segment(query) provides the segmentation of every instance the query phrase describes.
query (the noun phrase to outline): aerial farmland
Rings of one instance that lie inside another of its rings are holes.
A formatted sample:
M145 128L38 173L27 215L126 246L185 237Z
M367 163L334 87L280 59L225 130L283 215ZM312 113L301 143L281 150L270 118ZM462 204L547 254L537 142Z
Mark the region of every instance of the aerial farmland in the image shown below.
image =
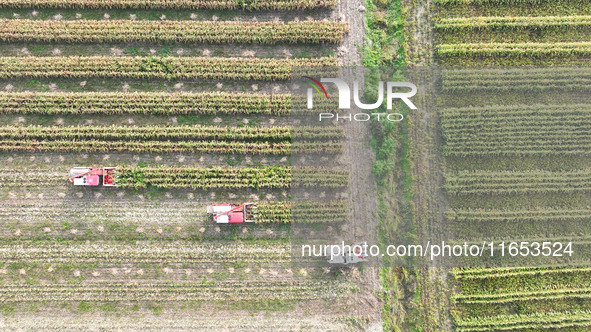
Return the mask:
M590 134L589 96L591 40L591 5L588 0L125 0L0 0L0 331L14 331L587 331L591 326L589 251ZM441 256L432 248L442 242L502 250L508 255L489 259L479 254ZM324 244L324 253L303 258L303 244ZM354 248L328 256L341 242ZM377 255L355 249L359 244L376 248Z
M378 270L310 268L291 265L290 226L295 218L314 225L345 225L350 217L349 166L303 167L296 173L290 165L290 153L341 158L349 149L343 125L320 128L300 126L295 131L289 116L293 108L288 86L292 67L323 67L360 62L360 52L346 52L361 37L349 29L364 22L359 8L335 1L5 1L0 4L1 151L2 291L2 329L62 330L115 329L196 330L340 330L379 325ZM293 185L312 196L296 202L290 199ZM364 180L373 180L370 170Z

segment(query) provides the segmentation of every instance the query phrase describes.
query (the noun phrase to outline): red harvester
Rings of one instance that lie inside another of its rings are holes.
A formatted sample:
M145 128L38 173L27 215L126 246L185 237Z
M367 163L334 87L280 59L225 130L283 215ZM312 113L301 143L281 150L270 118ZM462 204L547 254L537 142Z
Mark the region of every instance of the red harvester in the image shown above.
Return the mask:
M228 203L229 204L216 204L207 206L207 213L212 214L213 216L213 220L217 223L244 223L255 222L256 210L257 208L255 203L245 203L240 205Z
M105 187L116 187L116 167L105 167L102 169L95 167L75 167L70 170L70 176L69 180L76 186L97 186L101 185Z

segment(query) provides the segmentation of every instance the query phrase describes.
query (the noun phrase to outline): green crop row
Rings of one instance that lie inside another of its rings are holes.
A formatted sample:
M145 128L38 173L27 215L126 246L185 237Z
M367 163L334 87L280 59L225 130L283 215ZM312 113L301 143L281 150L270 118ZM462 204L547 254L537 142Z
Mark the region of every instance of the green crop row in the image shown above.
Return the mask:
M338 59L331 57L304 59L272 59L177 57L117 57L101 56L81 57L0 57L0 79L29 77L34 78L120 78L143 79L166 79L171 80L190 79L239 80L257 80L270 81L291 79L293 67L329 67L338 65Z
M441 91L445 93L470 92L480 91L493 92L507 92L513 90L525 91L572 90L588 91L591 84L591 68L584 68L476 68L446 69L441 72Z
M591 109L584 105L566 105L564 106L511 106L473 107L447 110L441 111L441 126L445 144L442 154L452 156L495 155L586 155L591 153Z
M546 329L550 330L554 329L571 328L580 328L591 327L591 311L574 311L572 312L559 312L537 313L526 315L514 314L516 315L502 315L490 317L473 317L466 319L456 320L455 322L457 331L462 332L501 331L520 331Z
M547 43L578 42L591 39L591 16L584 16L557 16L535 17L513 17L509 16L497 17L477 17L441 18L435 25L437 44L476 44L499 43Z
M32 152L41 151L64 152L116 152L179 153L229 153L252 154L287 154L291 152L310 153L338 153L342 151L342 144L337 140L343 136L342 130L335 127L305 127L294 129L287 127L262 128L246 127L170 126L169 127L155 126L140 127L115 125L110 127L90 126L69 127L21 126L10 126L0 127L0 151L27 151Z
M539 193L553 193L586 192L591 191L591 169L567 171L558 172L541 170L519 171L461 171L454 174L448 173L444 176L446 181L444 185L445 190L450 194L457 195L467 195L471 194L482 195L497 195L516 194Z
M491 222L495 221L512 222L528 222L551 221L561 222L564 221L584 221L591 220L591 209L554 208L541 208L537 209L506 210L476 209L461 209L449 210L445 212L445 217L449 220L461 222Z
M289 115L295 107L292 103L292 97L288 94L267 94L216 92L192 93L138 92L0 92L0 113L5 114L73 115L102 114L133 114L158 115L201 114L205 115L224 114L236 114ZM315 102L314 112L330 112L337 107L329 102L319 100ZM307 111L302 107L298 107L297 111Z
M147 42L186 43L209 43L264 44L268 45L281 43L300 44L337 43L342 41L349 27L344 23L327 21L277 22L240 22L230 21L226 22L204 21L166 21L98 20L54 21L44 20L5 19L0 21L0 41L9 42L47 42L88 43Z
M348 186L349 180L349 173L343 170L316 168L294 168L278 166L254 168L250 167L242 168L224 168L220 167L208 168L176 167L133 167L123 166L118 168L118 185L127 188L140 188L150 186L155 186L161 188L189 188L206 190L211 189L243 189L248 188L257 189L286 189L292 186L307 188L321 187L328 188L342 188Z
M584 59L591 54L591 42L563 42L541 43L529 43L484 43L462 44L440 44L436 46L436 52L441 64L448 66L528 66L556 66L560 65L569 66L584 66L589 63Z
M103 0L99 1L93 0L0 0L0 8L48 8L71 9L164 9L187 10L197 10L201 9L214 10L247 10L251 11L260 10L307 10L319 8L334 8L338 1L336 0L252 0L248 1L238 0Z
M265 202L257 204L257 209L256 222L263 223L287 223L291 222L308 223L333 223L342 222L348 220L348 207L345 201L331 201L327 202Z

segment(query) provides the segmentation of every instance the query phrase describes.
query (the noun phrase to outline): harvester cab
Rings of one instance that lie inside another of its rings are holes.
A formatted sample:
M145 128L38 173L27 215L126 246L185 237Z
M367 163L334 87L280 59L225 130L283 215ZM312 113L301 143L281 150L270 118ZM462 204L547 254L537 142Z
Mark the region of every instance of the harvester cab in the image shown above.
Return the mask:
M338 266L342 266L352 264L356 264L368 261L367 253L363 253L363 247L367 244L364 242L359 242L352 245L343 246L341 245L332 245L328 246L327 251L328 253L332 253L332 247L336 247L334 251L340 254L333 256L329 254L326 257L328 263Z
M105 167L101 169L96 167L75 167L70 170L70 176L69 180L76 186L94 186L115 187L117 186L116 181L116 167Z
M207 213L212 215L214 222L222 224L233 223L250 223L255 222L257 210L257 207L255 203L233 204L230 203L226 204L216 204L207 206Z

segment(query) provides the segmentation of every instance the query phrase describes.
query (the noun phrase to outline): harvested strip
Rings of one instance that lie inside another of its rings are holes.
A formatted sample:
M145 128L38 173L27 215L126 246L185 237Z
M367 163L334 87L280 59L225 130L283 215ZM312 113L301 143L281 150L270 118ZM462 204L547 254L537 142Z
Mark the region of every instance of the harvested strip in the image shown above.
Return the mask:
M234 262L241 260L248 263L261 262L290 262L291 249L289 243L258 241L254 244L241 243L205 242L196 243L192 242L176 241L172 243L167 243L132 245L123 244L116 242L107 242L88 244L81 243L61 244L41 244L0 246L0 259L4 262L53 263L57 264L64 263L97 263L107 266L114 264L126 264L132 261L138 264L144 263L151 264L161 263L174 264L192 264Z
M81 285L61 283L57 284L33 285L5 285L0 291L0 302L34 302L57 301L91 301L107 302L120 301L176 301L219 300L285 300L296 301L316 299L327 299L336 298L347 293L350 289L346 283L325 281L259 282L230 282L206 283L200 282L171 282L133 283L89 282Z
M49 186L66 185L66 180L60 172L51 172L40 170L32 170L28 171L8 169L0 169L0 187L40 187Z
M300 44L337 43L342 41L348 29L347 24L338 22L320 21L290 22L248 22L180 21L83 20L69 21L28 20L0 19L0 40L7 42L52 42L85 43L138 42L218 43L257 44L271 45L279 43Z

